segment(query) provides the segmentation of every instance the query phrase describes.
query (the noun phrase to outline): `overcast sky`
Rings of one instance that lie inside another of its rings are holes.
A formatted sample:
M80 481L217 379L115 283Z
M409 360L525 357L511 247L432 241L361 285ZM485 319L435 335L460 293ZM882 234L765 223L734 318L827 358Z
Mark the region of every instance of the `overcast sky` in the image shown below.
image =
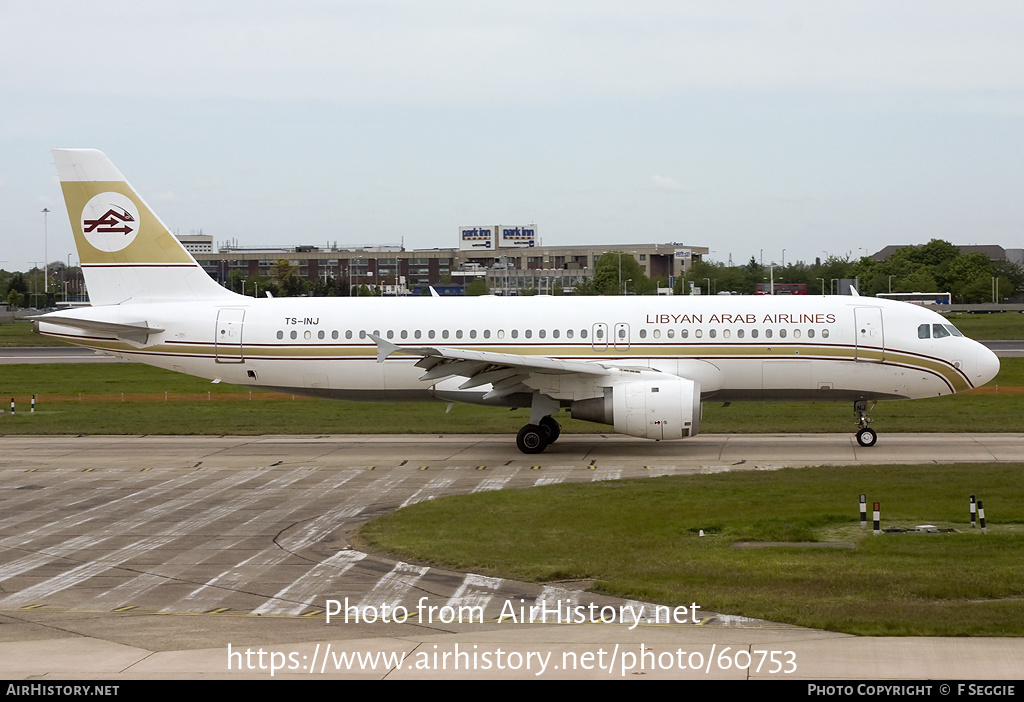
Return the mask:
M0 0L0 268L23 270L44 259L42 208L48 208L49 260L77 260L49 149L57 146L103 149L175 233L201 232L245 245L398 244L411 248L456 247L458 226L535 223L544 245L680 242L711 247L715 260L743 263L763 253L765 262L866 253L890 243L920 243L935 239L1024 248L1024 4L1017 2L874 1L741 2L523 0L121 1Z

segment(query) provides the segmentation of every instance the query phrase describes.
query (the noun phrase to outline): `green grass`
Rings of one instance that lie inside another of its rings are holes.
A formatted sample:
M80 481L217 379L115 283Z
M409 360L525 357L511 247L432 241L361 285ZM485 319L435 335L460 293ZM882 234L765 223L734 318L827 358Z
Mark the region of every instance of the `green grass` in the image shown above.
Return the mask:
M422 502L371 522L360 533L369 545L408 559L491 575L538 582L568 579L593 579L596 592L674 606L695 602L705 610L864 635L1024 635L1024 481L1019 480L1024 464L985 466L864 466L751 472L546 486L524 490L504 490ZM956 534L874 536L859 527L858 494L882 502L883 525L952 524L965 531ZM985 501L990 533L984 536L967 526L967 498L972 493ZM855 548L813 549L797 546L797 542L838 540L855 544ZM734 549L734 542L791 542L794 546Z
M8 397L19 397L19 413L0 418L0 434L216 434L313 433L514 433L528 421L528 411L458 404L447 414L443 403L367 403L306 399L271 399L257 390L248 401L248 388L209 381L138 364L29 364L0 366L0 408L7 410ZM1015 432L1023 430L1024 394L982 395L968 394L921 400L880 403L871 414L878 432ZM706 402L701 429L702 433L853 432L855 423L851 403L734 403L724 408L720 403ZM1024 387L1024 359L1003 359L1002 371L992 384ZM564 412L557 416L566 433L612 433L612 427L573 420ZM123 391L130 401L49 402L48 396L104 395L118 397ZM160 401L131 400L132 395L145 394L160 397L165 393L192 393L204 399ZM207 392L213 397L240 392L245 399L207 402ZM28 414L26 400L32 393L40 396L37 412Z
M1013 312L1001 312L988 314L955 313L943 315L948 319L963 333L968 337L979 340L1015 340L1024 339L1024 314Z
M65 346L69 345L60 341L34 333L32 322L24 321L18 321L11 323L0 324L0 347L42 347Z

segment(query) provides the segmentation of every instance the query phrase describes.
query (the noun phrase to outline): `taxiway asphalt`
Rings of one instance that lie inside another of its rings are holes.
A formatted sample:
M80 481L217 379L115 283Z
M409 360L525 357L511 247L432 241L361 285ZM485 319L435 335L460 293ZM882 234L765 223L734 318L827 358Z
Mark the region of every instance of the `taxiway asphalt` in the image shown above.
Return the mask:
M360 550L350 536L363 522L407 504L448 495L562 482L827 464L1022 461L1024 434L883 434L874 448L861 448L850 435L702 435L686 442L652 443L615 435L567 435L538 457L518 454L508 436L326 436L180 437L170 436L0 437L0 678L245 678L273 677L444 678L628 678L721 679L1015 679L1024 677L1024 639L934 639L857 637L701 612L697 622L652 618L653 605L591 595L586 583L530 584L406 563ZM510 607L557 606L637 613L641 623L527 624L498 620ZM357 612L378 614L377 621L326 621L327 600L347 601ZM444 615L461 607L480 608L481 621L447 622ZM406 622L380 620L384 605L406 608ZM759 671L747 662L766 652ZM401 665L387 655L405 655Z

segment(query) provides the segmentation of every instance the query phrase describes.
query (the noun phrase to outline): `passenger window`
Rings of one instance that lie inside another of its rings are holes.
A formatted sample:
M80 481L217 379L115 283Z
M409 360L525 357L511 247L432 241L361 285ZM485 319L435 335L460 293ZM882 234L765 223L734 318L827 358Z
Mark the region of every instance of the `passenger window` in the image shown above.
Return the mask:
M703 334L702 330L701 329L697 329L696 331L695 329L695 338L702 338Z
M462 339L463 337L463 330L457 330L456 333L456 338L458 339Z
M568 339L572 339L574 335L574 330L570 328L571 329L568 329L566 334Z
M325 338L325 333L323 330L319 330L321 331L318 331L318 339L322 339L321 340Z
M353 334L352 330L347 330L346 333L346 339L351 340L353 336Z
M560 331L557 329L552 330L552 335L554 339L558 339L560 335Z
M332 338L333 340L337 340L339 337L339 333L336 329L335 331L332 331Z
M538 337L542 339L546 337L546 330L542 329L538 331Z
M515 330L515 329L511 331L511 337L514 339L518 338L518 330Z
M414 331L414 338L416 339L420 339L422 335L422 331L418 329Z
M490 338L490 330L484 330L483 334L483 338L488 339Z
M684 329L680 331L680 334L681 338L688 338L688 329Z
M745 330L743 329L738 329L737 332L737 337L741 339L744 338L745 334Z
M794 329L793 334L794 338L799 339L801 335L801 331L798 329Z
M435 330L432 329L428 331L428 338L430 339L434 339L436 334Z
M808 329L807 332L808 338L814 338L815 334L814 330L812 329Z
M529 339L532 338L532 330L529 330L529 329L524 331L525 338Z
M759 330L755 329L751 329L751 337L756 339L759 335Z
M477 331L474 329L475 330L470 330L469 335L470 339L476 339L477 335Z
M646 330L641 329L639 332L639 337L642 339L646 339Z
M922 339L926 339L930 338L930 324L921 324L918 328L918 338Z
M787 334L787 330L785 329L781 329L779 334L780 336L780 338L786 338Z
M674 338L675 334L675 330L671 329L667 330L667 335L670 339Z
M447 330L442 330L442 339L448 339L449 337L449 330L445 329Z
M723 331L723 338L727 339L731 337L731 330L727 329L726 329L724 330Z
M582 339L586 339L587 337L587 330L585 329L581 329L581 337Z
M400 335L403 340L408 338L408 331L404 329L400 331Z
M505 334L504 330L498 330L497 333L497 338L500 339L504 339Z
M829 336L829 330L827 329L823 329L821 333L822 338L828 338Z
M284 335L284 332L279 330L277 333L277 339L283 339Z
M766 329L765 332L765 337L768 338L772 338L773 332L774 331L770 329Z
M712 338L716 338L717 334L717 330L713 329L709 330L709 337Z
M294 330L290 332L290 338L294 340L295 339L297 339L297 331L294 331Z

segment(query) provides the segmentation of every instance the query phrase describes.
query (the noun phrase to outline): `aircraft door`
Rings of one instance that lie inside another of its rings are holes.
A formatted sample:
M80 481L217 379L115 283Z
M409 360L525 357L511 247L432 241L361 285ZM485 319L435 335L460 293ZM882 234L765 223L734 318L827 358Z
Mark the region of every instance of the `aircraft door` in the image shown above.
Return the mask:
M608 348L608 325L604 323L594 323L592 330L592 348L596 351L606 351Z
M242 339L243 322L245 311L241 309L234 309L226 308L218 310L215 338L216 362L221 363L240 363L244 362Z
M871 362L883 362L885 358L885 348L881 309L877 307L855 307L855 337L856 341L855 354L856 361Z

